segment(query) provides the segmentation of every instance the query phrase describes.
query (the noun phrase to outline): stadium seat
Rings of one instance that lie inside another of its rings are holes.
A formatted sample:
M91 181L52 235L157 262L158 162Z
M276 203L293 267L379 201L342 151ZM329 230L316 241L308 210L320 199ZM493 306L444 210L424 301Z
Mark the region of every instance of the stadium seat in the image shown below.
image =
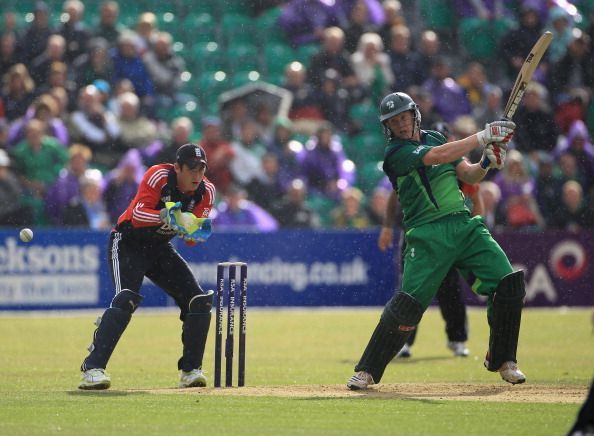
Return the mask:
M186 51L186 59L189 65L195 72L200 71L224 70L226 67L226 60L224 52L216 42L210 41L212 42L197 43L189 47Z
M384 177L384 173L382 167L384 161L372 161L366 163L362 165L357 166L357 181L356 185L364 192L370 194L374 189L382 178Z
M351 118L356 125L361 128L362 132L376 134L382 131L378 116L378 109L376 105L368 102L352 105L350 112Z
M304 45L297 48L296 53L297 60L307 67L309 64L312 57L319 52L320 48L319 44L307 44L309 45Z
M260 66L259 61L258 50L256 46L248 43L235 43L228 46L226 52L227 65L228 65L231 72L237 71L258 70Z
M365 165L366 163L383 160L385 141L385 139L381 133L362 133L351 138L347 138L343 143L346 155L358 166Z
M281 13L281 7L275 7L269 9L261 14L256 20L256 27L258 43L261 47L272 42L288 44L288 42L284 31L277 26L277 22L278 18Z
M232 87L231 81L229 75L222 71L206 71L201 74L198 79L198 86L195 92L199 99L202 105L207 106L212 102L217 101L221 93L226 91Z
M221 27L222 36L226 43L230 45L237 43L249 43L256 44L256 34L252 19L248 16L237 14L226 14L222 16Z
M249 83L253 83L258 81L262 79L261 75L258 71L254 70L246 70L244 71L233 71L231 79L231 87L236 88L244 85Z
M284 73L285 67L292 61L296 60L297 56L292 48L284 44L272 42L266 45L263 50L264 58L264 65L268 74L275 75Z
M196 14L192 13L185 16L182 20L182 24L181 26L185 35L184 42L191 45L197 42L202 42L217 41L218 39L217 23L212 15L208 13L204 13ZM175 23L179 26L179 22Z

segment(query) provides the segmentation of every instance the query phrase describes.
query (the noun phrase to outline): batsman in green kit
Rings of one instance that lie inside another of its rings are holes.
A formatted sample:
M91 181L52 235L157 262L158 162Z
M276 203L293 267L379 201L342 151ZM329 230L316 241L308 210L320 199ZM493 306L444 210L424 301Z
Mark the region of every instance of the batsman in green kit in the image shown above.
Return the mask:
M472 272L476 278L473 291L488 298L487 318L491 330L485 365L489 371L498 372L504 381L514 384L523 383L527 377L518 369L516 355L525 289L523 271L514 272L506 255L491 235L480 216L472 217L464 202L464 197L459 188L458 180L472 184L481 181L491 168L503 169L507 145L514 132L515 124L510 121L497 121L487 124L483 130L466 138L448 143L440 132L420 130L421 115L417 105L406 93L396 92L385 97L380 104L380 119L388 140L384 160L384 169L399 197L404 216L406 246L401 287L385 306L379 321L347 386L352 390L364 389L380 381L387 365L401 349L433 299L440 284L450 268L455 267L464 275ZM481 161L472 165L463 157L478 146L484 148Z

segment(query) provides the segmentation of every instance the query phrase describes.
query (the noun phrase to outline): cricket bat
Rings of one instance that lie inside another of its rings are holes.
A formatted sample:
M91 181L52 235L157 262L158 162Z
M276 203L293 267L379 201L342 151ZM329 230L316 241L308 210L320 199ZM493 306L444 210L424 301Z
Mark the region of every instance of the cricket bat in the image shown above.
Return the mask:
M506 120L511 120L516 111L528 85L538 65L552 40L553 36L550 31L546 31L538 40L525 60L519 72L509 97L502 117Z

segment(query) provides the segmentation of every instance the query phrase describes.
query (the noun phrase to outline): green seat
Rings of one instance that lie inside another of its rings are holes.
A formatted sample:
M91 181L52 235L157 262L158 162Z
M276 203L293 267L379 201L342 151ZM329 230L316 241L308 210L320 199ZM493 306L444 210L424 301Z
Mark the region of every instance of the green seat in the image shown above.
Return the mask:
M183 30L185 37L184 43L191 44L201 42L218 41L218 36L217 23L212 15L208 13L192 13L185 16L181 21L181 27L179 22L174 23Z
M187 58L188 63L194 71L203 71L224 70L226 67L226 61L225 54L216 42L208 42L204 43L197 43L191 46L186 52L188 53Z
M271 43L279 43L288 44L288 42L285 33L281 28L277 26L277 21L282 11L281 7L275 7L269 9L261 14L256 20L256 27L258 43L261 46Z
M357 166L357 180L356 184L362 191L367 193L371 193L378 184L383 177L384 177L384 173L382 167L384 161L372 161L366 163L362 165Z
M233 72L231 79L231 84L232 88L236 88L250 83L254 83L260 81L262 78L261 74L255 70L245 70L243 71L237 71Z
M286 45L278 43L270 43L265 46L263 51L264 57L264 65L267 73L272 75L284 73L286 66L297 58L296 54L292 48Z
M232 85L229 75L222 71L206 71L201 74L198 79L198 87L195 93L199 99L201 104L205 106L205 107L210 103L218 100L220 94L230 89Z
M252 19L248 16L237 14L226 14L222 16L221 25L221 30L222 36L228 45L231 45L237 43L247 43L254 44L257 42L255 28Z
M352 106L350 112L351 119L361 128L362 132L374 134L382 133L382 129L379 120L378 107L372 103L364 102Z
M303 64L307 67L310 63L312 57L320 51L320 46L317 44L309 44L298 47L296 51L297 60Z
M248 43L236 43L228 46L226 53L226 58L230 71L237 71L256 70L260 68L259 61L258 50L256 46Z
M346 139L343 143L347 156L358 166L364 165L369 162L383 160L384 155L385 141L383 134L366 133L362 133L351 138Z

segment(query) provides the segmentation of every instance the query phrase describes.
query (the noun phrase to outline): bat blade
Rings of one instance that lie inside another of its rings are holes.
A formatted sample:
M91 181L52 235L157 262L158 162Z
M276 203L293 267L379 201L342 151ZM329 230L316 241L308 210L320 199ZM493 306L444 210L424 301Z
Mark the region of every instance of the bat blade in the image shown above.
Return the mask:
M538 40L525 60L519 72L509 97L503 114L504 119L511 120L516 111L523 96L527 86L531 80L534 73L538 65L552 40L553 36L551 32L547 31Z

